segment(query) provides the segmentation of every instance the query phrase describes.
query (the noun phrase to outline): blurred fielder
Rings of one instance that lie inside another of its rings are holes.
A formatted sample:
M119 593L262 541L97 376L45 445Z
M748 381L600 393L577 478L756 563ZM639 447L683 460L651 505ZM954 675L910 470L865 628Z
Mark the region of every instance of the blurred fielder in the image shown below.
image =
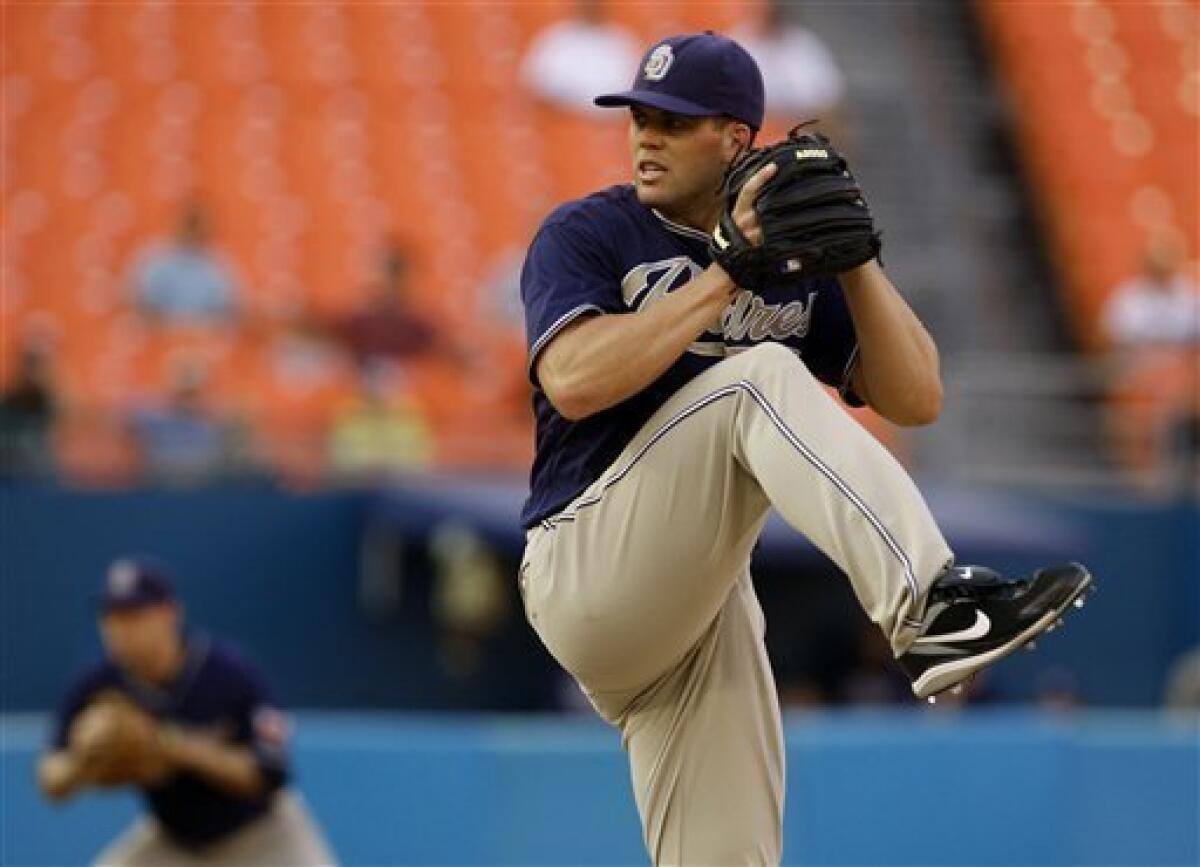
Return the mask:
M151 561L119 560L110 567L100 601L100 630L108 657L81 675L67 693L55 720L51 743L38 765L39 784L48 798L58 801L88 787L136 786L141 789L149 812L95 859L98 865L239 865L303 867L336 863L299 796L288 790L288 720L278 711L258 671L230 647L200 633L182 630L182 611L163 568Z
M1047 630L1091 588L1091 575L1074 563L1014 579L980 567L958 566L920 494L899 464L828 396L821 382L900 425L929 424L940 412L941 390L936 345L875 259L880 243L866 204L841 155L821 136L795 134L768 149L750 150L763 116L763 81L754 60L737 44L712 32L663 39L647 51L630 90L596 98L601 106L628 106L632 181L561 206L544 221L529 250L522 277L537 430L520 581L527 617L551 653L575 677L602 716L622 730L648 852L658 865L766 865L780 861L784 758L776 691L764 646L764 621L749 575L750 554L771 506L843 569L867 615L883 630L918 697L933 697Z

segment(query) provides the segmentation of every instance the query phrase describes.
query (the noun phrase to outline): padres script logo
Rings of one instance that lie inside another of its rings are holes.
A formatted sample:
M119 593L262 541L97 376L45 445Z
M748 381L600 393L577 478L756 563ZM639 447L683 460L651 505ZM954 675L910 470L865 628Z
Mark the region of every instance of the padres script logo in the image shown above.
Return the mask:
M737 351L739 347L728 345L746 341L759 342L765 340L783 341L791 337L802 338L809 332L817 291L809 292L807 298L781 303L768 303L752 291L740 289L718 321L704 334L716 339L700 340L688 347L690 352L706 355L726 355ZM642 310L659 301L670 291L699 275L703 269L685 255L639 265L629 271L621 281L623 300L630 309Z

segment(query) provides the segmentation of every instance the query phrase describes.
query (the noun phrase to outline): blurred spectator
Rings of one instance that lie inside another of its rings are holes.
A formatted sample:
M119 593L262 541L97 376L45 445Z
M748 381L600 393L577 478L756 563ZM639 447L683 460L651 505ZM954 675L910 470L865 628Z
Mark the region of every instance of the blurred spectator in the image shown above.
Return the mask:
M844 89L843 76L830 50L816 34L800 25L798 7L780 2L769 2L762 23L758 29L736 36L759 64L764 80L767 113L789 126L808 120L820 120L821 129L840 139L843 125L839 109Z
M328 440L328 459L331 472L340 477L354 478L429 467L433 458L433 438L427 422L421 413L407 400L393 398L388 394L387 377L382 367L363 371L360 377L360 392L357 398L338 415L331 428Z
M438 706L446 709L502 711L559 709L565 699L570 710L587 701L577 690L574 698L560 694L558 674L523 622L514 616L520 599L497 550L473 527L452 517L435 526L428 540L433 574L429 607L436 638L436 659L442 675L443 694Z
M436 527L429 540L430 552L435 569L435 580L431 599L433 619L439 631L438 644L439 662L445 674L453 680L470 681L482 668L486 660L483 651L490 638L500 631L510 616L505 583L496 557L484 540L471 527L450 521Z
M411 308L410 263L403 249L393 242L387 245L381 258L381 272L379 280L365 289L366 300L363 306L331 324L329 328L333 337L361 365L366 367L380 361L403 361L431 355L443 350L440 337L431 323Z
M130 282L139 308L149 317L167 322L188 323L222 322L230 320L236 313L238 289L232 266L223 255L210 246L210 218L201 203L193 200L183 211L175 237L169 241L154 242L136 258L131 271Z
M577 0L574 16L551 25L535 36L522 63L521 78L530 91L552 105L581 113L597 111L591 100L598 94L620 90L628 84L631 70L636 68L640 55L638 41L622 27L605 22L603 4L600 0Z
M1125 462L1138 473L1139 479L1148 487L1174 489L1200 482L1200 295L1197 286L1180 271L1177 247L1159 239L1146 248L1141 274L1120 285L1113 292L1104 313L1103 324L1114 347L1114 427Z
M1200 712L1200 646L1197 646L1176 659L1168 671L1167 684L1165 694L1165 705L1169 710Z
M1141 274L1123 283L1114 290L1104 312L1104 326L1114 345L1123 348L1196 344L1200 339L1200 291L1179 269L1178 253L1170 246L1160 242L1150 246L1145 254Z
M144 475L153 481L177 484L198 483L218 476L247 470L246 438L241 426L215 412L206 402L204 392L207 376L205 369L197 359L180 360L173 369L168 398L164 405L137 409L132 413L131 427Z
M51 435L59 404L53 378L52 344L48 340L31 335L19 350L14 377L0 396L0 477L36 477L51 474L54 465Z

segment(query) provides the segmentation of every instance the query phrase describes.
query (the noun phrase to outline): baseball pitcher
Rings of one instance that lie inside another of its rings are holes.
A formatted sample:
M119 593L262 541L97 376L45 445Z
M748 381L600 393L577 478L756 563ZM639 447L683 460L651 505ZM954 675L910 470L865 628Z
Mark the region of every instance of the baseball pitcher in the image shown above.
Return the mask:
M801 134L757 151L752 147L763 118L763 81L753 58L728 38L708 32L663 39L647 51L629 91L597 97L597 105L628 107L631 181L560 206L545 220L530 246L522 275L536 430L536 452L523 519L528 538L519 576L527 618L552 655L572 674L602 716L622 731L648 852L656 865L769 865L780 861L784 755L776 691L764 646L764 620L748 574L752 548L772 507L843 569L867 615L883 630L917 697L934 697L1053 626L1091 587L1092 577L1077 563L1012 578L981 567L958 566L914 483L889 453L843 411L820 384L834 386L848 405L868 405L898 425L927 425L939 415L942 397L936 345L876 260L881 245L869 208L843 157L822 136Z

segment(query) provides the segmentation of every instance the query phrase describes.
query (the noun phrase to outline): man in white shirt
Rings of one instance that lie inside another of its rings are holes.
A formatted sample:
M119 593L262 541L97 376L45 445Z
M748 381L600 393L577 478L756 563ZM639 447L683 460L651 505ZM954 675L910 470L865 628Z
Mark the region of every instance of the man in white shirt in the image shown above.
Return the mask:
M603 8L601 0L579 0L574 17L553 24L538 34L533 40L522 63L521 78L528 88L548 103L575 112L593 115L597 110L591 101L597 93L619 90L628 84L629 70L635 67L641 52L637 42L624 28L604 21Z
M1126 348L1152 346L1197 344L1200 340L1200 295L1195 284L1179 270L1177 254L1165 244L1154 244L1147 250L1141 274L1122 283L1112 292L1104 312L1104 327L1114 346Z
M780 116L792 124L807 120L820 119L825 130L834 121L844 92L844 79L831 51L815 33L799 25L794 7L785 14L782 3L771 2L765 5L763 23L756 30L740 35L739 39L755 59L762 71L765 85L766 107L769 114Z

